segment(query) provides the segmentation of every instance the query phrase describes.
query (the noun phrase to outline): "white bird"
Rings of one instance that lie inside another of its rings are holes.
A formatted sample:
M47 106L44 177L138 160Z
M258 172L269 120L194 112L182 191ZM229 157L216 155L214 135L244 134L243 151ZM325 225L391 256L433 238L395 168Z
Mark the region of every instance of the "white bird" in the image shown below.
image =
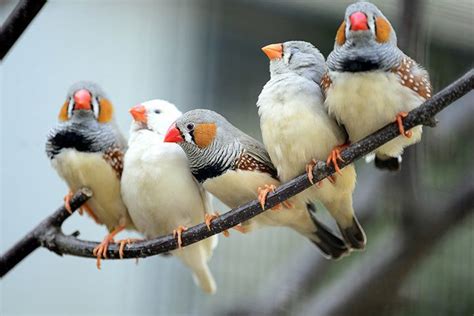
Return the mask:
M218 241L216 235L185 247L181 248L181 232L188 227L198 224L212 212L211 197L194 179L189 167L187 157L178 144L163 143L164 135L169 125L182 114L173 104L163 100L152 100L135 106L130 111L134 119L131 125L130 131L129 148L124 159L124 169L121 182L122 197L137 230L149 238L160 236L173 232L178 238L179 249L172 251L171 254L177 257L192 270L194 279L198 286L207 293L214 293L216 289L216 284L208 266L208 262Z

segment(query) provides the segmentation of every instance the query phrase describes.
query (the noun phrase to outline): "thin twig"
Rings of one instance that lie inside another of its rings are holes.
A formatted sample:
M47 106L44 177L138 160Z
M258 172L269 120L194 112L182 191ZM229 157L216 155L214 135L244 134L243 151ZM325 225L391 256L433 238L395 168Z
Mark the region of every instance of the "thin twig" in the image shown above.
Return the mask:
M418 108L410 112L403 122L406 130L418 125L428 124L435 115L447 106L473 89L474 83L474 71L472 68L469 72L435 95ZM210 231L204 223L199 224L190 228L182 234L182 242L183 246L194 243L231 228L263 212L258 201L254 200L229 211L213 221ZM399 130L396 123L392 123L358 142L353 144L341 153L344 162L339 165L343 167L368 154L385 143L399 135ZM58 229L43 246L58 253L94 258L93 249L99 244L96 242L83 241L72 236L66 236ZM124 258L146 257L168 252L178 247L176 239L171 234L157 238L126 245L124 251ZM269 193L265 206L266 210L284 201L311 186L306 175L302 175L282 185L273 193ZM313 169L314 182L317 183L335 172L333 167L321 162ZM119 259L119 246L114 244L109 247L107 253L107 259Z
M0 277L2 277L16 265L36 249L41 246L54 250L54 240L55 236L59 231L62 224L71 214L62 206L55 212L44 220L11 248L0 258ZM92 191L86 188L82 188L75 193L70 202L71 209L74 211L85 203L88 199L92 197Z

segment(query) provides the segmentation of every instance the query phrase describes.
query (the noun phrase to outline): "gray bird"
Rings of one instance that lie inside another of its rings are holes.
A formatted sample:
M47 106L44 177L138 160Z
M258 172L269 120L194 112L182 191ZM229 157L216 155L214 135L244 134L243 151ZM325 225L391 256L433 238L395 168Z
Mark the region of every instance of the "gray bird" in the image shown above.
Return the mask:
M322 80L321 84L326 96L325 104L330 114L336 118L339 123L345 126L351 142L356 142L391 122L397 121L401 135L380 147L375 152L375 165L381 169L400 170L401 155L404 148L420 141L422 133L422 126L417 126L408 131L404 130L402 121L409 111L419 106L433 94L428 73L412 59L404 54L397 46L397 38L394 30L388 20L376 6L368 2L357 2L347 7L344 20L337 31L334 49L328 57L327 62L329 70Z
M87 203L85 207L86 212L98 223L106 226L109 232L102 242L94 251L98 258L97 265L100 270L100 258L105 255L109 243L114 241L114 236L124 229L133 229L133 225L126 208L122 200L120 190L120 182L123 166L123 158L126 144L113 119L113 106L99 86L91 82L78 82L71 86L59 115L59 124L51 130L47 138L46 147L46 153L53 167L68 185L70 192L65 198L65 206L70 211L69 200L73 192L84 186L90 188L93 192L93 196Z
M350 165L340 170L337 163L338 152L346 140L346 135L342 128L329 116L324 107L322 94L319 83L326 70L325 60L322 54L312 44L301 41L291 41L280 44L271 44L261 49L270 58L270 79L265 85L257 101L260 118L260 126L262 131L263 141L272 161L276 166L280 180L286 182L292 179L308 170L308 177L312 182L312 167L315 160L327 160L335 165L338 174L331 178L323 180L320 184L307 189L296 196L307 203L321 202L328 210L337 223L345 240L354 249L364 249L366 242L366 236L355 215L352 204L352 194L354 190L356 181L356 174L354 166Z
M165 142L174 142L179 144L185 152L188 158L191 171L198 182L202 183L205 189L230 207L234 208L258 197L263 206L267 192L280 184L276 170L262 144L244 133L235 127L219 114L209 110L198 109L187 112L172 125L165 136ZM242 231L247 232L259 226L283 226L290 227L311 240L322 252L327 258L338 258L347 253L348 249L342 240L335 236L314 217L307 209L305 203L295 199L292 206L286 205L283 209L267 211L242 224Z

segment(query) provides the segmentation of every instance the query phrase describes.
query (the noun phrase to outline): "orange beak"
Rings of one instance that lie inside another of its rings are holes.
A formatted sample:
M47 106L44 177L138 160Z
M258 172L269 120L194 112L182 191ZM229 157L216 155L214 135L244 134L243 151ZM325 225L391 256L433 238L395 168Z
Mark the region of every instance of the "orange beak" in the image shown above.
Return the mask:
M133 117L135 121L145 123L143 124L147 124L147 119L146 110L144 106L140 104L138 104L130 109L129 111Z
M266 46L262 48L262 51L267 55L270 60L277 59L281 59L283 54L283 45L280 43L276 44L271 44Z
M74 101L75 105L74 106L74 110L91 110L91 95L89 91L85 89L80 89L74 93Z
M350 30L355 31L363 31L368 30L368 27L367 16L362 12L359 11L354 13L350 16L351 25Z
M164 142L175 143L183 142L184 140L182 137L180 132L176 126L176 123L173 123L168 130L164 139Z

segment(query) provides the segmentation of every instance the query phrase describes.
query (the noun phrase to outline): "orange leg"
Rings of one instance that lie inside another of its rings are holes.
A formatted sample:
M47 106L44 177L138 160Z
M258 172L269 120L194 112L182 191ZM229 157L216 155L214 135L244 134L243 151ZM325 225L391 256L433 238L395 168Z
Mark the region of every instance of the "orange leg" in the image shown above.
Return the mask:
M64 205L67 211L71 214L72 214L72 210L70 204L70 200L71 200L73 196L73 192L71 191L69 191L64 197Z
M317 163L317 160L313 159L312 158L311 162L306 165L306 170L308 179L312 185L313 184L314 184L313 178L314 180L313 171L314 167Z
M397 122L400 134L405 136L405 137L409 138L412 136L412 132L410 131L405 131L403 124L403 118L404 118L409 114L406 112L399 112L396 117L396 122Z
M205 214L205 223L209 231L210 229L211 231L210 226L212 221L220 216L219 211L218 213L217 211L212 214Z
M106 255L108 247L110 243L114 243L114 237L120 232L125 229L125 226L119 226L116 228L104 238L104 239L98 246L94 248L93 253L97 258L97 267L100 271L101 267L101 257L107 258L107 255Z
M248 232L247 228L243 227L242 224L239 224L235 226L232 228L238 231L243 234L247 233Z
M342 150L348 147L350 145L347 143L345 144L339 145L333 148L333 149L327 159L326 163L329 165L332 163L335 169L335 170L338 174L342 174L342 173L338 164L338 161L344 162L344 160L341 156L340 154L341 150Z
M144 240L143 239L131 238L126 238L128 239L123 239L116 242L119 244L119 255L120 259L123 259L124 253L123 255L124 248L126 244L129 245L132 243L140 241ZM138 262L138 258L136 258L137 260Z
M282 203L284 207L290 209L294 207L290 200L286 200L282 202Z
M276 187L275 185L267 185L267 183L264 187L264 188L259 187L258 190L258 200L260 203L262 209L264 209L266 201L267 195L271 192L275 192L273 191L277 188Z
M178 228L174 230L173 231L173 237L177 237L178 247L181 248L182 242L182 237L181 239L182 232L187 230L188 228L184 226L178 226Z
M102 224L95 213L94 212L87 203L86 203L82 205L81 210L83 210L98 224ZM82 213L81 214L82 216Z

